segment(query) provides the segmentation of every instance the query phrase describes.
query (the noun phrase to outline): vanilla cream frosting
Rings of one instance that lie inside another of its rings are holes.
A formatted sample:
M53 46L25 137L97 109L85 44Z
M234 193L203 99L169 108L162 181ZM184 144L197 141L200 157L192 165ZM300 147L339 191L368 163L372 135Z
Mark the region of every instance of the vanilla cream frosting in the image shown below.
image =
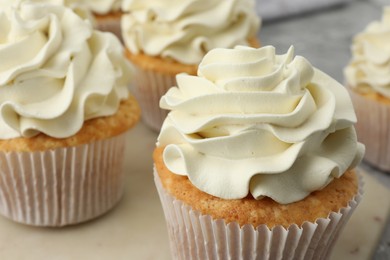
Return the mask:
M123 56L123 48L115 36L93 30L90 23L83 20L70 9L59 5L32 4L24 2L20 5L0 10L0 23L2 27L0 31L0 139L8 139L18 137L31 137L41 133L57 138L65 138L73 135L80 130L85 120L115 114L119 106L120 101L128 97L127 85L131 76L131 67Z
M68 0L66 1L73 2L72 4L78 4L84 6L93 12L97 14L104 15L109 13L116 12L120 11L121 9L122 0Z
M248 39L255 39L260 23L260 18L256 15L254 0L185 0L181 1L161 0L123 0L122 10L130 12L122 17L122 34L127 48L134 54L144 53L150 56L156 56L173 59L184 64L198 64L208 51L216 47L233 47L237 45L248 45Z
M15 1L5 0L0 0L0 7L11 4L15 2L19 2L23 1L39 3L54 4L58 4L77 9L81 8L81 10L85 9L93 12L94 13L102 15L107 14L113 12L117 12L121 10L121 6L122 0L19 0Z
M280 203L286 204L303 199L313 191L322 189L335 178L339 178L346 171L356 166L362 158L364 147L358 143L353 125L357 120L348 94L344 87L327 75L315 68L303 57L294 55L292 46L285 55L276 55L274 47L268 46L258 49L241 46L232 49L217 48L209 52L200 63L197 76L182 74L177 75L177 87L173 87L161 98L160 107L171 110L163 125L157 145L165 148L163 155L164 162L169 170L176 174L187 176L194 186L207 193L225 199L238 199L246 197L249 192L257 199L267 196Z
M8 7L12 5L14 2L9 0L0 0L0 9L3 9Z
M95 26L96 22L92 12L87 6L83 5L80 4L80 1L74 0L17 0L15 1L3 0L8 2L8 5L13 5L18 6L21 2L25 2L39 4L62 5L70 8L77 14L84 19L89 21L90 22ZM0 0L0 8L1 6L1 2L2 0Z
M351 61L344 71L347 82L350 87L362 92L368 92L373 90L389 98L390 98L390 14L390 6L384 9L382 21L376 21L369 24L364 31L356 35L353 41L351 50L353 56Z

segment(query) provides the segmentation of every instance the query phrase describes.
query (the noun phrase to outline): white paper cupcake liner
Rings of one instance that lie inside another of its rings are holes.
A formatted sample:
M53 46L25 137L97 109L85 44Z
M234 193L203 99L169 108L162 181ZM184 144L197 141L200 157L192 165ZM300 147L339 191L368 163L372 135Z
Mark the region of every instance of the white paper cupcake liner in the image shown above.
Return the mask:
M140 105L142 113L142 119L145 124L152 129L156 131L160 131L162 125L169 111L160 108L159 103L161 98L172 86L176 86L176 80L175 75L171 75L159 73L152 71L145 70L136 67L135 78L131 87L131 91L137 99Z
M113 17L104 17L100 18L98 17L94 20L96 20L96 29L106 32L110 32L117 36L119 40L123 43L122 31L121 30L121 17L111 16Z
M223 219L214 220L210 215L203 215L189 206L171 196L163 187L155 169L154 171L155 183L160 197L166 220L173 259L200 259L204 260L211 259L260 259L264 260L287 259L327 259L336 240L338 235L361 199L362 189L362 182L359 175L359 193L349 202L348 206L330 214L328 218L320 218L314 223L306 222L300 227L292 225L287 229L281 226L276 226L270 230L266 225L261 225L256 228L249 224L240 227L235 221L226 225Z
M126 133L115 137L82 145L76 147L58 148L53 150L32 152L0 152L0 213L5 216L17 222L38 226L62 226L84 222L105 213L117 203L123 194L123 164Z
M390 106L379 101L378 102L369 98L366 98L350 89L349 90L352 99L358 121L355 126L359 141L365 144L366 150L364 160L378 168L385 171L390 171Z

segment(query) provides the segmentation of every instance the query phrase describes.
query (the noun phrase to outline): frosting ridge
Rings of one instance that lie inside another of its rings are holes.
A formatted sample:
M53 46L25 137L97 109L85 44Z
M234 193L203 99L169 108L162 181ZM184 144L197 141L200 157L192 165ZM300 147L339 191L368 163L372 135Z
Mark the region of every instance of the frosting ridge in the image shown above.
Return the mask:
M358 143L353 124L357 121L352 104L346 91L340 84L327 75L313 67L306 59L300 56L295 56L292 46L285 55L276 55L274 47L268 46L258 49L242 46L238 46L233 49L215 49L206 54L198 68L198 76L180 74L176 77L178 86L170 89L159 103L162 108L171 110L163 125L157 145L165 148L163 156L166 166L175 174L186 175L195 186L206 193L225 199L239 199L247 196L249 192L257 199L267 196L280 203L290 203L304 198L313 191L323 188L334 178L338 178L346 171L360 162L364 148Z
M0 0L0 7L8 6L25 1L26 2L37 3L52 4L56 4L63 5L69 7L78 11L81 10L84 17L86 13L88 11L98 14L103 15L108 13L121 11L122 0L19 0L15 1L5 0Z
M122 17L122 32L126 46L132 53L137 54L142 52L151 56L159 56L163 58L170 58L185 64L198 64L206 52L216 47L232 47L239 44L244 45L248 45L248 40L256 37L260 21L255 12L254 4L254 0L228 0L224 1L214 0L189 0L174 2L167 0L153 0L149 1L137 0L124 0L122 4L122 10L130 12Z
M373 22L368 25L365 30L355 36L351 47L352 57L351 61L345 69L344 72L348 85L353 88L364 93L372 91L372 90L390 98L390 50L389 46L390 38L390 6L385 8L384 8L382 20Z
M0 58L0 139L6 139L20 137L30 137L42 133L58 138L64 138L74 135L82 126L85 120L114 114L119 106L120 101L128 96L127 84L131 76L131 67L123 57L123 49L117 39L113 36L93 30L91 24L83 20L70 9L59 5L48 5L23 3L18 6L0 10L0 19L7 30L0 34L0 57L12 57L12 59Z

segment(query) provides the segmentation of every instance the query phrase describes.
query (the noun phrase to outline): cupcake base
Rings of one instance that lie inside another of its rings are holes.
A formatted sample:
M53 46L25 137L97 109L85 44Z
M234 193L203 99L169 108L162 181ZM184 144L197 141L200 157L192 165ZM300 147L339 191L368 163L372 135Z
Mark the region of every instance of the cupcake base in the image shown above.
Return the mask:
M300 227L294 224L286 228L280 225L270 228L264 224L255 228L250 224L241 226L236 222L226 223L221 219L214 219L209 215L204 215L171 196L163 187L156 169L154 172L155 182L162 204L167 225L173 259L327 259L340 232L361 199L361 181L359 181L359 193L343 208L336 212L331 212L327 218L319 218L314 223L306 222Z
M169 111L168 110L164 110L159 107L159 100L171 87L176 85L176 80L175 76L157 73L156 72L144 71L138 68L136 68L135 74L137 83L132 85L131 89L134 94L137 98L141 107L142 113L142 120L148 127L157 132L160 131L162 125Z
M81 223L103 214L117 204L123 193L123 180L124 176L122 168L124 157L125 140L126 134L122 134L118 136L75 147L58 148L46 151L28 152L0 152L0 213L6 217L18 222L30 225L55 227Z
M366 149L364 160L373 166L378 168L381 170L389 172L390 170L390 129L389 125L390 119L390 100L387 99L375 93L365 94L360 94L349 88L348 88L355 110L357 118L357 123L355 127L359 141L365 145Z
M104 15L94 14L95 19L96 23L96 28L101 31L108 32L110 32L117 36L120 41L123 42L122 34L121 29L121 20L122 12L116 12L114 13L110 13L106 15Z
M142 54L134 55L127 50L126 51L126 57L133 63L135 70L135 78L134 82L131 86L131 91L137 99L140 105L142 112L142 120L148 127L155 131L160 131L162 125L169 111L161 109L159 105L159 102L161 98L171 87L176 86L176 75L179 73L184 72L195 76L197 69L197 65L186 65L170 60L169 61L158 57L153 57Z
M75 224L89 220L105 213L117 203L123 194L123 169L124 153L127 131L138 122L140 114L139 105L131 94L127 99L122 101L116 114L109 116L92 119L85 121L83 127L74 135L68 138L58 139L42 134L29 138L17 138L6 140L0 140L0 213L14 221L30 225L55 227Z

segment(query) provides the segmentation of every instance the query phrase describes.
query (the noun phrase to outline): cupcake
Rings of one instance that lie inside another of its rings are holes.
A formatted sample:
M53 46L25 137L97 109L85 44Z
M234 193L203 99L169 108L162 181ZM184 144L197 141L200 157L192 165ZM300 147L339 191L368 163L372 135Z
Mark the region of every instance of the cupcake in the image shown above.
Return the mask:
M216 47L224 47L229 48L238 45L260 46L256 35L261 21L255 12L255 5L253 0L231 0L227 1L215 0L188 0L176 2L165 0L152 1L134 0L123 0L122 10L128 13L122 17L122 34L125 44L128 58L136 68L135 80L132 89L142 109L142 119L149 127L155 130L160 130L162 123L166 116L167 112L159 108L159 100L171 86L176 85L175 75L183 72L196 76L197 67L203 56L210 50Z
M354 104L358 120L356 127L359 140L366 145L367 152L365 154L364 160L370 164L384 171L390 171L390 132L387 125L390 123L390 50L389 46L390 38L390 6L384 9L382 21L375 21L368 25L365 30L354 37L351 49L352 53L352 59L345 69L345 80Z
M126 133L140 118L140 110L133 96L129 95L128 84L132 76L130 64L123 56L123 48L115 36L93 30L90 23L83 20L70 9L60 5L24 3L0 10L1 24L6 30L1 31L0 64L0 213L15 221L26 224L40 226L61 226L83 222L96 217L108 211L119 201L123 192L123 164Z
M155 180L166 218L172 253L175 259L323 259L328 256L339 233L361 198L361 183L354 169L363 156L364 146L358 143L353 125L356 119L351 101L345 88L329 76L314 67L303 57L294 55L292 46L285 55L276 55L272 45L257 49L238 45L233 49L217 48L206 54L199 66L197 77L181 73L177 77L177 86L170 89L162 98L160 104L162 108L171 110L162 127L154 154Z

